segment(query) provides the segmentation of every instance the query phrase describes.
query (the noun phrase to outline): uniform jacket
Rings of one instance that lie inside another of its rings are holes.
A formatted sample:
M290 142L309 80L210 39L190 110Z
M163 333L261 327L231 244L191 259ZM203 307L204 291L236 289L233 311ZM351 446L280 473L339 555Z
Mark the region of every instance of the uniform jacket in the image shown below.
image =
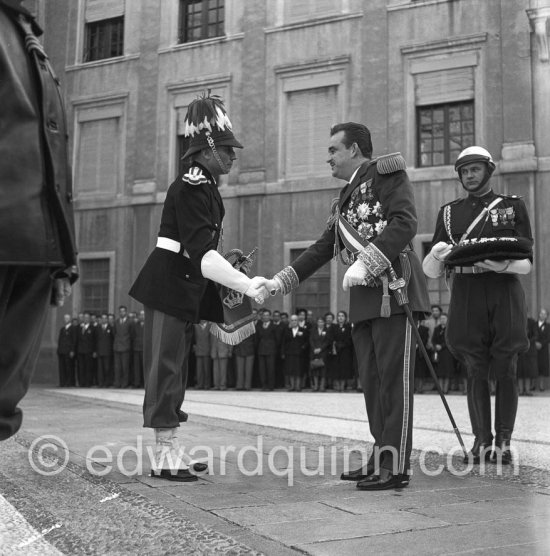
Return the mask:
M93 354L96 350L96 328L90 323L86 329L82 324L80 327L77 338L77 354Z
M29 53L25 47L25 34L40 35L41 31L25 9L12 2L0 0L0 244L0 264L28 264L46 266L61 270L76 264L72 199L71 173L68 162L68 138L64 110L59 85L48 60L36 38L28 43L38 45ZM24 29L18 18L27 22Z
M344 250L344 245L339 237L336 241L335 231L337 227L336 215L339 213L373 245L372 249L380 259L391 263L400 278L403 274L398 254L408 247L417 232L417 218L412 187L405 171L399 170L388 172L385 165L375 160L364 163L357 171L352 181L341 190L337 205L338 210L329 221L327 228L319 239L291 264L301 283L334 256L335 243L339 249ZM350 291L350 321L354 322L381 317L382 287L378 282L370 286L353 286ZM425 279L419 259L413 251L408 251L407 256L411 269L411 276L408 285L409 305L412 311L423 312L428 311L430 306ZM391 314L403 313L402 309L391 294Z
M186 321L198 323L200 319L223 323L223 310L216 284L203 277L201 271L201 259L208 250L217 249L224 213L223 201L214 180L203 166L195 165L183 173L173 182L168 190L162 213L159 236L179 242L181 248L179 254L156 246L147 260L130 291L130 295L148 307L158 310Z
M296 336L293 336L292 328L287 328L283 335L283 339L282 350L284 355L300 356L308 353L309 347L309 341L307 332L302 329L298 329Z
M99 324L96 328L96 349L98 356L106 357L112 355L113 351L113 343L114 337L113 328L107 323L105 330L102 324Z
M131 335L132 351L137 352L142 352L143 348L144 322L139 320L132 323L131 331Z
M265 329L264 327L264 323L260 321L257 325L256 330L256 337L257 355L276 355L279 351L279 333L277 327L270 321Z
M76 354L77 340L78 328L72 325L67 326L69 327L64 326L60 329L58 339L57 354L62 355L69 355L71 352Z
M124 318L126 319L117 318L115 321L114 330L114 335L113 350L116 352L129 352L131 349L131 335L132 323L129 317Z
M529 218L526 207L522 199L515 195L509 195L495 194L492 190L482 197L470 195L456 200L441 207L438 215L432 244L442 241L449 243L458 243L469 226L486 206L490 204L497 196L503 199L492 211L488 218L481 220L468 236L468 239L488 237L522 237L532 240L532 236Z

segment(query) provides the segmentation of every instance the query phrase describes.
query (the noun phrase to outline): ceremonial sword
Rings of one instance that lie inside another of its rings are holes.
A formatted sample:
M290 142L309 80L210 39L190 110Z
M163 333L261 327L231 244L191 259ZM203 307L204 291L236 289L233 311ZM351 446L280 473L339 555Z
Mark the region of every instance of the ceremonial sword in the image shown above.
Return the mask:
M413 328L417 341L421 351L442 401L455 433L465 456L467 457L468 453L466 449L461 435L441 387L435 371L421 337L410 308L407 295L406 286L406 282L404 278L398 278L396 272L390 264L389 269L391 280L389 287L394 293L398 305L402 307L412 328Z

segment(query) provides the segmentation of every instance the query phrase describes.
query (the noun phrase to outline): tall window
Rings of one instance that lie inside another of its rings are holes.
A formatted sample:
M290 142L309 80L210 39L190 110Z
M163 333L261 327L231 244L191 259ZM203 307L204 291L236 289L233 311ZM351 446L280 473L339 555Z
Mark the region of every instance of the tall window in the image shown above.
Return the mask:
M109 307L109 288L110 258L98 258L96 259L81 259L79 263L80 269L81 309L96 313L107 312Z
M83 60L85 62L111 58L123 55L124 37L124 16L120 16L114 18L91 22L86 24L86 31L85 50Z
M224 35L224 0L180 0L179 29L179 43L185 43Z
M308 310L312 310L315 317L323 315L330 310L330 265L326 264L317 271L296 289L292 293L292 306L291 310L295 311L299 308L304 308ZM291 260L295 260L306 249L291 249L290 254Z
M418 167L448 165L453 164L461 150L474 144L474 101L468 101L429 106L417 107L418 158L417 163Z
M337 112L337 86L331 86L287 92L287 109L284 134L286 138L285 159L285 167L286 175L290 177L306 176L323 170L326 165L326 157L330 128L334 121L334 116Z

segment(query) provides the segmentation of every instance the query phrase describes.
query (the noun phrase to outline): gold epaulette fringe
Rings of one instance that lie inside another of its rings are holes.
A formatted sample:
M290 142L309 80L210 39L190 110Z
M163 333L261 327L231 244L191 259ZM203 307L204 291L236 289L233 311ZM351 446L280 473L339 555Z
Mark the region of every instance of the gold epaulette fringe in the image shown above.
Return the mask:
M401 170L406 170L406 162L401 153L397 152L378 157L376 162L377 166L377 171L381 174L387 174L395 172Z

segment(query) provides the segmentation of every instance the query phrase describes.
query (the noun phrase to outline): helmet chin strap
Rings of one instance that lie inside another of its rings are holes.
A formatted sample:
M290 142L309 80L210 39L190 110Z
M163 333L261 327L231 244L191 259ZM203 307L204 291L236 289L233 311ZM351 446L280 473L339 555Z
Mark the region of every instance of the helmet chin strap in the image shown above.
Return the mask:
M229 168L224 164L216 148L214 141L210 135L207 135L207 141L213 153L215 159L222 171L222 172L227 174L229 172Z

